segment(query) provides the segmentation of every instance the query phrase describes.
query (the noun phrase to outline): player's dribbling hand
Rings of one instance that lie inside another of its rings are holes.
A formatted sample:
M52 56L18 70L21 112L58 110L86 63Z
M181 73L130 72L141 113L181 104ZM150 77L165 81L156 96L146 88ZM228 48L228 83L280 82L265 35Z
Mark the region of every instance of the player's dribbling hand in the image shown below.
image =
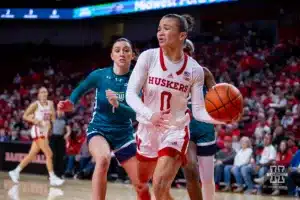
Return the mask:
M58 110L60 110L64 112L69 112L73 111L74 107L73 103L69 100L64 100L66 101L59 101L58 105L57 106Z
M38 126L42 126L42 121L40 120L34 120L34 125Z
M118 108L119 104L118 97L116 93L116 92L113 91L109 89L107 90L106 91L106 97L111 105L116 108Z
M150 120L153 125L160 129L166 129L170 128L170 121L171 117L170 110L169 108L168 110L157 112L153 114Z

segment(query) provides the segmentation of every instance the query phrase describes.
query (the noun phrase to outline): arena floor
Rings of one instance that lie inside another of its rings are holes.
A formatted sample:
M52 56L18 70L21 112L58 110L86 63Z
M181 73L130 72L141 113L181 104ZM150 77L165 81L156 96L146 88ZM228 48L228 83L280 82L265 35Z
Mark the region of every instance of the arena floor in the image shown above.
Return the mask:
M59 188L49 187L48 182L45 176L38 176L22 174L20 184L14 185L5 172L0 172L0 200L63 200L90 200L91 194L91 181L67 180L65 185ZM135 200L135 194L130 185L122 184L112 184L112 183L108 185L108 191L107 200ZM218 192L215 200L271 200L269 199L276 200L295 199L297 198L279 197L264 196L252 195L247 195L226 193L222 193ZM187 200L189 199L186 193L186 189L173 189L172 194L176 200Z

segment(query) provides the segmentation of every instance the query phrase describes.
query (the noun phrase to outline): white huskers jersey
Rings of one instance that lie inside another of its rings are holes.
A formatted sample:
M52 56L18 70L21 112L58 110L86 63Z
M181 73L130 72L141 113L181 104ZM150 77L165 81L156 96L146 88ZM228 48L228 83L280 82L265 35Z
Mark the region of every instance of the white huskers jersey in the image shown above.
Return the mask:
M184 59L177 63L173 63L165 56L160 48L148 50L142 53L139 58L130 78L126 95L127 102L136 112L138 121L145 124L150 123L150 120L153 113L171 108L171 113L174 118L173 120L177 120L185 116L185 112L187 111L187 101L189 93L192 92L192 105L193 115L196 120L211 123L218 123L209 116L205 109L203 92L199 92L203 90L204 76L203 68L192 58L186 55L185 54ZM142 102L138 95L141 89L143 90Z
M214 122L205 110L203 92L199 92L203 89L204 73L202 67L198 65L196 61L187 55L178 63L173 63L164 55L162 49L150 49L141 54L133 71L128 84L126 96L127 103L135 110L139 124L136 136L137 144L137 158L140 160L148 160L156 159L161 156L168 155L174 157L174 150L179 153L182 157L183 162L185 162L185 156L189 140L189 133L188 124L191 118L186 114L187 108L187 101L189 93L192 92L192 106L193 116L198 120L202 120L208 122ZM169 109L172 115L171 124L171 128L163 132L151 124L151 118L154 113ZM143 93L142 100L138 96L142 88Z
M35 112L34 113L34 119L37 120L44 122L40 126L34 125L33 126L31 130L31 136L33 139L37 139L40 137L45 137L49 128L47 124L51 119L52 109L52 102L50 101L47 102L47 105L43 106L43 104L42 106L38 100L37 103L38 106Z

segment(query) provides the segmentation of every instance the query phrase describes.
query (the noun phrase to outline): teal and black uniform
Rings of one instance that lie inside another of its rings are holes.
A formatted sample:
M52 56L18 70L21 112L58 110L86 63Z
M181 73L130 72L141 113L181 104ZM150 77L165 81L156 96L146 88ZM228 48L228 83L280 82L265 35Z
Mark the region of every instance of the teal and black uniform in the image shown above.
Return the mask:
M125 97L125 93L127 89L127 84L131 75L131 71L124 75L116 75L113 71L113 67L99 69L91 72L85 80L81 82L77 88L72 93L69 100L74 104L76 104L80 97L91 89L96 89L95 94L95 102L92 117L87 130L87 141L89 142L93 136L100 136L104 137L114 152L117 159L121 163L136 155L136 146L133 134L134 130L132 124L132 120L134 120L136 115L134 111L126 104ZM113 111L113 107L108 101L106 97L106 90L109 89L117 93L120 106Z
M198 121L193 118L190 124L190 140L194 142L197 146L197 155L200 156L210 156L215 154L216 152L216 137L214 127L214 125L203 122ZM204 96L206 95L207 89L205 86L203 88ZM192 109L190 104L190 109Z

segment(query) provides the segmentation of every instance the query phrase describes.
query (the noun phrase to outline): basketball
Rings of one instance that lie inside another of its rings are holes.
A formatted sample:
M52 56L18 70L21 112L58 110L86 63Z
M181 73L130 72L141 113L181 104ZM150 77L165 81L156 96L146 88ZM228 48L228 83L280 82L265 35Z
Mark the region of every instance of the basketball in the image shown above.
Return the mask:
M212 118L219 121L224 122L233 122L239 120L241 113L242 115L243 109L243 97L239 90L234 86L230 84L225 83L221 83L214 86L214 87L209 90L205 97L205 104L207 111Z

